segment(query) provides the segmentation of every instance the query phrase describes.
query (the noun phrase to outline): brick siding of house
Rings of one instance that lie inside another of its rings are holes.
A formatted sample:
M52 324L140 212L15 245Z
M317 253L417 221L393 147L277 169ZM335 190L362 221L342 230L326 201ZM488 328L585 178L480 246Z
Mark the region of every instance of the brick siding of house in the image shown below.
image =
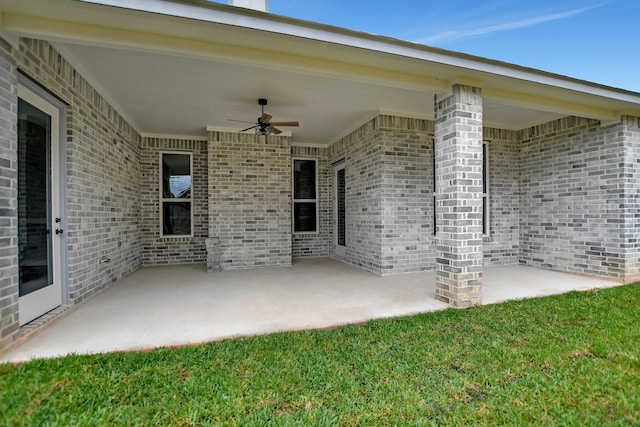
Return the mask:
M602 128L599 121L573 117L568 117L521 131L520 162L521 182L520 263L563 271L623 279L625 274L627 234L624 213L624 207L630 186L638 186L626 178L624 164L631 171L637 163L637 148L625 147L624 123Z
M379 141L379 121L376 117L357 129L349 135L341 139L329 148L329 157L331 165L344 159L346 188L345 192L346 206L346 250L345 261L356 266L381 274L382 266L381 238L382 232L382 209L380 188L382 183L382 147Z
M223 269L231 269L272 266L290 266L292 261L291 228L291 153L290 138L273 136L266 138L260 135L223 132L209 132L208 154L209 186L209 237L218 238L221 252L221 264Z
M510 265L517 264L519 255L520 189L520 173L518 132L489 128L484 128L483 133L488 155L488 179L490 211L489 220L489 234L483 237L483 265Z
M66 223L63 223L67 264L66 291L65 299L68 304L77 304L137 269L140 263L139 195L140 191L139 147L140 137L133 129L104 99L57 51L46 42L21 38L19 50L2 43L0 56L1 78L5 83L3 97L5 107L0 111L3 121L3 139L0 154L0 166L8 176L5 188L5 204L11 207L12 215L5 218L5 236L10 237L3 277L0 293L0 348L9 344L17 331L18 309L17 304L18 282L16 242L16 151L17 68L34 81L47 88L49 92L66 103L66 141L60 141L66 152ZM112 262L102 263L102 258L109 258Z
M119 113L48 43L36 40L21 39L20 52L14 52L19 69L67 104L67 128L66 147L66 203L67 211L65 230L68 275L67 282L69 304L76 304L91 296L135 270L140 265L141 241L139 222L140 211L139 196L141 191L139 162L141 138ZM109 263L100 262L105 258L111 259Z
M378 117L380 130L379 137L381 164L380 204L382 209L380 234L381 250L381 273L388 274L416 272L434 269L435 253L433 226L433 148L434 126L432 121L382 115Z
M13 55L12 48L0 39L0 97L3 101L0 105L0 349L8 345L19 328L18 307L18 270L17 257L18 253L17 204L17 73L15 59Z
M380 274L392 274L416 272L435 269L435 246L433 230L433 152L434 122L429 120L380 115L329 148L330 164L344 158L347 174L347 248L346 261ZM505 265L517 263L519 250L519 176L517 132L485 128L482 137L488 141L489 163L489 190L491 207L490 232L483 243L484 265ZM357 236L357 243L368 242L372 251L358 251L348 236ZM369 224L370 226L354 231L355 224ZM354 163L361 168L356 171L351 170ZM377 249L380 253L378 264L375 256ZM363 181L352 184L364 176Z
M204 263L206 259L205 241L208 236L208 156L207 141L163 138L143 138L141 146L141 161L140 165L142 178L141 208L142 264L147 266L171 264ZM160 181L160 154L164 151L191 153L193 162L192 181L193 237L161 237L160 222L160 193L159 189Z

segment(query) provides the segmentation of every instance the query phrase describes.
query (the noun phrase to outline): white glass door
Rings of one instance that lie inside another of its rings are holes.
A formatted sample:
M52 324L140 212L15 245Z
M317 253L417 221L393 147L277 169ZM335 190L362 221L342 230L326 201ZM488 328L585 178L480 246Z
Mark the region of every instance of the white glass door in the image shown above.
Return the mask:
M19 324L23 325L53 309L61 304L60 246L63 230L61 226L59 191L59 110L23 86L19 86L18 117L18 233L19 297Z
M333 175L334 187L333 220L333 252L334 256L345 257L346 251L346 184L345 167L344 162L334 165Z

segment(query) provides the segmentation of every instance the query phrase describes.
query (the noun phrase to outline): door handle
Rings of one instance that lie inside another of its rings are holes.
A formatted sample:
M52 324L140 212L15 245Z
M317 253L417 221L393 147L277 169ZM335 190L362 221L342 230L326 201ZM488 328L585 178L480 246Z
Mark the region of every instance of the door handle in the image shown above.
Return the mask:
M64 230L62 229L56 229L55 232L57 234L63 234L64 232Z

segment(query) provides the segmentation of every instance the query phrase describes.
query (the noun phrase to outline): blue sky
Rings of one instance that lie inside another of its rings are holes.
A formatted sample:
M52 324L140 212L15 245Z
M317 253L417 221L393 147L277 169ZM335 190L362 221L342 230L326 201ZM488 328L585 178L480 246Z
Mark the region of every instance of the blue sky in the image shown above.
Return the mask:
M640 92L640 0L398 0L269 0L269 11L273 13L400 39L517 64L633 91Z

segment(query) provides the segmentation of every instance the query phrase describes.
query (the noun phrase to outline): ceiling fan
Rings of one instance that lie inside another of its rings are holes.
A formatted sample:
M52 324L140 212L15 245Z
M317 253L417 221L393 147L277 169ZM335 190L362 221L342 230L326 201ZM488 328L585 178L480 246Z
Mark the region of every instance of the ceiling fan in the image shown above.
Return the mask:
M261 117L259 117L256 123L238 120L227 119L231 121L250 123L254 123L255 124L238 132L244 132L252 129L256 129L256 133L265 136L272 134L277 135L283 132L275 126L288 127L298 127L300 123L296 121L284 122L271 122L272 116L264 112L264 106L268 103L267 99L262 98L258 99L258 103L261 107L262 111Z

